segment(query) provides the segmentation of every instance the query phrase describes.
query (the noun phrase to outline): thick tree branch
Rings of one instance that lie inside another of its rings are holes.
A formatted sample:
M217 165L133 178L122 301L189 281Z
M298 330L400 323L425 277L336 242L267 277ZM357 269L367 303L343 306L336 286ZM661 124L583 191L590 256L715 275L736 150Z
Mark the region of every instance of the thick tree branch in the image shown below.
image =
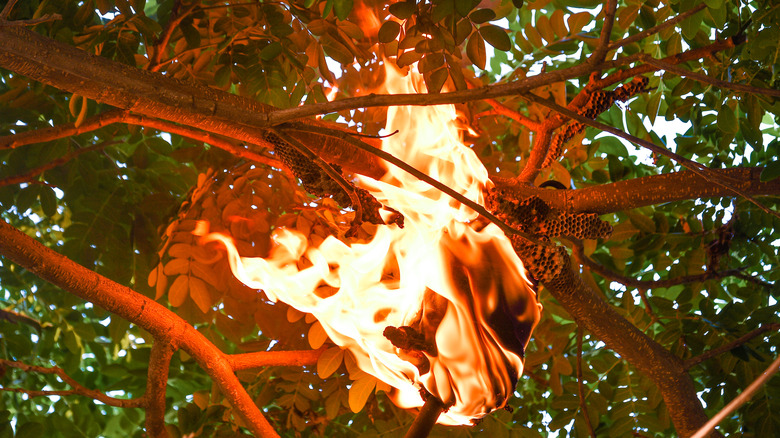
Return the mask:
M666 174L649 176L573 190L552 190L517 184L512 179L492 178L496 186L509 192L517 199L524 199L535 195L552 207L568 213L582 213L591 212L601 215L646 206L690 199L701 199L733 196L732 192L720 186L715 185L689 171L683 171ZM769 195L780 196L780 179L764 182L760 181L760 175L764 168L758 167L739 167L728 169L711 169L712 175L717 178L733 181L733 186L753 196Z
M266 351L228 355L226 357L232 369L235 371L272 366L303 366L316 364L320 356L325 349L321 348L316 350L286 351Z
M71 390L43 390L39 391L20 388L10 388L6 387L0 388L1 391L19 392L27 394L29 396L46 396L57 395L61 396L74 395L80 395L88 397L110 406L125 408L133 408L142 407L144 402L143 398L128 399L120 399L108 396L102 392L84 387L64 372L64 370L58 367L47 367L31 365L19 362L0 359L0 368L8 367L12 368L16 368L26 372L31 372L55 375L72 388Z
M255 436L271 437L278 436L236 377L224 354L191 325L162 305L128 288L110 280L82 266L44 246L4 221L0 221L0 254L35 274L68 292L92 303L149 331L155 339L169 339L192 356L213 380Z
M597 66L604 61L609 50L611 35L616 13L617 5L617 0L607 0L603 7L604 17L602 28L597 46L588 59L587 63L593 66Z
M712 349L698 356L687 359L684 364L687 370L711 358L724 353L744 344L754 338L768 331L775 331L780 330L780 323L769 323L771 324L766 324L756 329L725 345Z
M545 287L580 326L591 333L656 384L662 395L671 419L679 435L683 437L689 436L705 423L708 419L697 396L693 381L687 372L682 361L629 322L584 283L573 271L568 257L565 257L566 264L559 275L552 280L544 283Z
M776 212L761 204L750 195L737 187L731 182L726 182L713 176L711 169L699 163L681 156L651 142L626 133L618 129L583 116L577 113L559 105L550 100L541 98L535 95L529 93L522 95L526 98L531 101L545 106L582 123L612 134L625 139L633 143L644 147L657 154L662 155L674 160L678 163L707 181L713 184L718 185L744 198L758 207L765 212L774 216L780 218L780 213Z

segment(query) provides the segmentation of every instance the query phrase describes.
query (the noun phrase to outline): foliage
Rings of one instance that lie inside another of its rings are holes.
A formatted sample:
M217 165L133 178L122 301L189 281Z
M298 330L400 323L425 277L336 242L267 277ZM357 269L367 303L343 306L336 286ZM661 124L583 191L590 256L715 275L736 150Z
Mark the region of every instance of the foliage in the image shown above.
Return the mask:
M112 124L77 135L15 148L0 148L0 202L4 219L70 259L172 307L226 353L328 347L316 367L274 367L238 373L241 380L283 436L401 436L414 416L394 406L376 383L327 340L318 322L284 305L269 302L234 279L217 249L195 246L194 220L207 218L214 228L230 232L246 255L267 253L271 228L283 225L309 230L313 240L349 226L350 216L329 200L313 200L284 172L250 163L201 142L146 127ZM603 22L601 1L409 0L388 5L375 1L331 0L257 1L95 0L56 2L32 0L17 3L9 18L19 20L58 13L62 18L36 25L34 31L107 59L245 96L281 109L365 94L383 80L382 62L418 66L430 91L464 90L474 85L505 83L583 63L596 46ZM583 267L581 276L632 323L683 360L693 358L778 319L778 220L742 198L696 199L691 199L606 214L615 229L610 239L584 242L584 256L601 265L608 274ZM552 432L588 437L577 382L583 382L588 419L598 436L668 436L675 432L659 391L652 382L587 332L578 358L577 325L543 288L544 317L531 341L511 412L497 412L473 428L436 428L432 436L545 436ZM59 366L82 385L127 398L144 394L151 339L150 334L64 292L0 258L0 357L41 366ZM734 91L668 72L650 75L650 89L623 107L613 106L598 119L714 169L738 166L766 167L764 180L777 178L779 99L760 94ZM619 57L645 54L661 59L745 33L746 43L682 66L709 77L778 91L780 8L766 0L705 2L707 7L682 22L619 49ZM109 407L78 396L30 397L3 391L0 402L0 436L142 436L143 411ZM552 178L571 188L583 188L680 170L680 165L663 156L645 156L616 138L590 128L569 143L562 159L537 175L537 184ZM184 353L176 353L170 366L165 419L173 436L233 436L242 426L201 369ZM84 121L111 108L0 69L0 132L3 136ZM778 353L776 329L690 368L708 415L716 413L758 375ZM467 139L491 173L506 177L516 176L529 156L535 133L518 121L497 115L485 100L457 105L471 131ZM776 379L720 426L724 435L775 436L780 428L780 382ZM619 1L612 41L642 32L702 3L694 0ZM375 135L384 126L386 108L347 109L324 116ZM49 376L8 368L1 371L3 387L59 390L68 386ZM589 80L584 76L539 87L535 93L565 105ZM550 110L513 95L500 102L541 123L551 116ZM12 185L2 182L97 143L103 146ZM712 276L667 287L655 287L652 282L708 273ZM622 285L609 272L648 282L641 288ZM662 120L684 122L680 133L669 132ZM759 200L777 212L778 197ZM740 276L717 276L728 269L743 269ZM35 323L10 317L21 313Z

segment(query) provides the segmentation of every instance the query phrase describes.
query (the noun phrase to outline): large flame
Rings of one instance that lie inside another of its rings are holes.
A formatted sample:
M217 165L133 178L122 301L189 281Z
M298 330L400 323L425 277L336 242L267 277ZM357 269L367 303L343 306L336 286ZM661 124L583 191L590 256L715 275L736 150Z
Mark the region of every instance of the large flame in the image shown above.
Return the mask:
M392 165L380 182L360 175L358 184L370 191L380 202L401 212L405 218L405 227L379 226L370 243L347 243L331 235L318 246L309 246L308 237L292 229L279 228L274 231L274 248L268 258L240 258L230 238L212 233L209 237L225 243L234 275L248 286L263 290L270 300L280 300L301 311L315 315L333 342L353 352L360 368L393 387L391 399L402 408L422 407L422 387L451 407L437 421L452 425L465 424L505 405L523 368L523 352L540 312L535 293L509 241L497 226L479 221L477 213ZM393 107L388 110L388 131L400 133L383 140L383 149L481 204L484 190L491 184L486 170L473 151L462 143L454 106ZM388 66L385 86L390 93L425 92L419 74L405 76ZM314 292L325 283L337 292L324 297ZM303 256L311 263L306 269L298 269Z

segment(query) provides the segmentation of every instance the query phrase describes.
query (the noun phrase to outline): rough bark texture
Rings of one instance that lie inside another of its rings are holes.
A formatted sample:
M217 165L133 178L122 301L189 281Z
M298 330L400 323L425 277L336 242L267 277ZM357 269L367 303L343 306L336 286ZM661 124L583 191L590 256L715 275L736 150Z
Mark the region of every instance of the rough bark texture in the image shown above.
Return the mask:
M167 120L256 145L273 147L264 140L265 131L257 126L267 126L267 115L273 108L250 99L213 89L194 82L186 82L114 62L108 59L92 55L76 48L39 35L20 26L0 26L0 66L45 84L141 115ZM374 156L329 137L308 134L298 138L326 161L340 163L348 172L358 172L377 178L384 174L384 167ZM337 125L327 124L332 128L343 129Z
M606 214L646 206L689 199L704 199L714 197L735 197L734 193L689 171L682 171L668 174L650 176L574 190L559 190L543 189L528 185L519 185L505 179L495 179L497 187L504 189L518 199L525 199L536 195L551 207L570 213L589 213ZM727 181L734 187L750 195L780 195L780 178L767 182L760 182L760 175L763 168L746 168L712 169L712 176Z

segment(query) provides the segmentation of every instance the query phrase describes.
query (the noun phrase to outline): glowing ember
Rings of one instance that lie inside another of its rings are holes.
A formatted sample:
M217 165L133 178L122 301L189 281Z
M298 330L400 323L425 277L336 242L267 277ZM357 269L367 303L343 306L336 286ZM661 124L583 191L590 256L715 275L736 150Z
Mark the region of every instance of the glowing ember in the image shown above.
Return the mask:
M360 368L395 388L390 395L395 403L406 408L422 406L421 387L452 407L438 419L441 424L468 424L505 404L523 367L522 354L541 311L522 264L504 235L495 225L483 223L475 212L397 168L391 167L381 181L359 176L359 185L370 191L379 201L405 215L405 227L379 226L370 243L356 243L330 236L318 246L309 246L308 237L295 230L280 228L274 231L274 246L268 258L240 258L230 238L212 233L207 239L222 241L228 249L231 267L237 278L252 288L262 289L271 300L280 300L317 318L333 342L353 352ZM401 132L384 140L382 148L479 203L490 182L486 170L470 148L464 146L455 123L456 114L453 106L397 107L389 109L387 130ZM405 77L388 68L386 87L391 94L424 91L419 75ZM321 292L324 285L330 286L328 294ZM304 257L310 264L297 263Z

